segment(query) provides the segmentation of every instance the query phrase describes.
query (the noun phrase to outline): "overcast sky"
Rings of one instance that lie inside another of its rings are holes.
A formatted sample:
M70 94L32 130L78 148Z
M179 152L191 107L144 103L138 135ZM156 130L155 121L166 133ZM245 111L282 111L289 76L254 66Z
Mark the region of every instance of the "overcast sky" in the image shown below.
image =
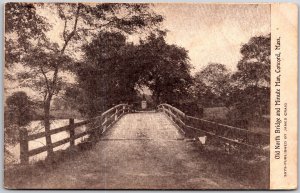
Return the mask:
M166 17L163 25L169 30L167 37L168 43L176 44L185 48L189 51L189 54L192 64L195 68L193 72L197 71L210 62L216 62L224 64L231 70L235 70L237 63L241 57L239 51L242 44L247 42L252 36L259 35L265 35L270 33L270 27L271 23L270 18L270 5L266 4L262 5L252 4L253 5L223 4L155 4L155 10L159 13Z

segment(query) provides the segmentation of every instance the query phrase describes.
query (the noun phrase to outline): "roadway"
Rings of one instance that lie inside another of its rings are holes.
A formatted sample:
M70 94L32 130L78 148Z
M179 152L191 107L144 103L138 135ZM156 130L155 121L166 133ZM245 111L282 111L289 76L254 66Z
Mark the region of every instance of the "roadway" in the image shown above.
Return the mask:
M184 138L177 127L162 113L149 112L145 113L134 113L125 115L111 128L102 136L100 141L91 149L83 152L73 158L68 160L64 163L59 163L55 168L45 171L37 171L33 174L27 175L26 179L15 181L15 187L31 188L80 189L225 189L241 189L253 187L253 183L256 183L254 188L267 188L263 185L257 184L263 182L253 182L253 172L251 168L241 171L244 167L222 157L215 153L210 153L201 149L198 144L190 140Z

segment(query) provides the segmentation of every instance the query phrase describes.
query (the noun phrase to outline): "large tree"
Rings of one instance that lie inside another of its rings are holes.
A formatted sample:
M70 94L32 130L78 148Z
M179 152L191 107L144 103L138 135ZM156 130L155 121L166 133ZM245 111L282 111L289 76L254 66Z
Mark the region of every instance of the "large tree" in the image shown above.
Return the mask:
M174 104L187 97L189 88L192 83L192 78L190 74L190 69L191 69L189 61L188 52L183 48L175 45L171 45L167 44L164 38L164 34L155 35L153 33L147 40L141 43L137 56L140 58L140 62L143 67L144 76L140 80L140 84L143 84L148 87L152 91L156 104L163 102L173 103Z
M63 81L60 75L62 71L70 68L72 61L72 57L78 45L80 46L80 42L87 41L100 31L113 31L125 33L132 33L144 29L148 29L158 24L162 21L162 17L152 12L148 4L133 4L121 3L117 4L105 3L98 4L70 3L42 4L44 3L7 3L5 8L6 38L6 61L13 63L12 57L19 56L21 64L28 67L25 73L20 74L19 78L25 81L25 85L33 87L42 92L44 107L44 122L46 134L46 142L49 147L47 155L52 156L51 137L47 134L50 130L50 106L53 96L57 95L61 89ZM45 18L38 15L38 9L42 11L48 11L64 25L60 35L60 42L55 42L46 36L46 32L51 29L50 21Z
M123 102L131 103L137 100L140 88L147 87L152 91L156 104L163 102L167 102L173 104L177 104L188 98L188 90L192 83L192 79L190 75L190 67L187 52L185 49L172 45L166 43L162 34L158 35L151 34L146 40L141 41L137 44L126 42L126 38L121 33L111 32L102 32L88 44L84 46L85 56L85 60L80 66L77 71L79 86L83 92L77 92L79 96L78 99L89 103L82 103L84 108L82 110L93 116L97 111L102 111L110 106ZM74 90L69 93L75 92Z
M230 90L230 80L231 74L229 70L227 69L225 65L217 63L211 63L204 67L203 69L196 73L195 78L195 86L194 90L196 99L197 100L199 105L203 107L222 106L226 105L226 104Z
M237 66L238 69L236 73L233 74L234 83L232 86L230 96L230 102L231 106L235 107L237 113L236 114L238 117L246 119L250 118L254 121L255 117L260 117L264 114L269 114L270 106L270 67L271 41L270 34L265 36L257 36L253 37L245 44L243 44L240 51L242 55L242 57Z
M126 37L118 32L102 32L88 44L84 46L85 56L85 60L81 63L79 65L76 72L78 79L79 87L83 92L80 93L80 100L83 100L81 110L89 115L95 115L95 112L103 111L113 105L124 102L128 103L133 101L137 93L135 89L138 81L141 75L142 68L140 68L139 62L135 55L137 48L138 47L126 42Z
M271 43L271 38L270 34L266 36L255 36L251 38L247 43L242 45L240 52L243 58L238 62L237 67L238 71L234 74L234 78L240 82L239 86L243 87L247 86L268 87L270 86L270 65Z

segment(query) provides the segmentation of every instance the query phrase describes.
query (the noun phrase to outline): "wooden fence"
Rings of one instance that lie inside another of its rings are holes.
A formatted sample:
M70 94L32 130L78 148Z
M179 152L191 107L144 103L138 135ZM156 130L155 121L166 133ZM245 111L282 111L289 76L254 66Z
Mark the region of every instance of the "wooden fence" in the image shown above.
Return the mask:
M211 121L202 119L195 117L189 116L184 113L178 109L168 104L162 104L158 106L158 109L166 114L173 122L179 126L184 134L190 137L196 138L202 136L207 136L209 141L214 141L215 143L232 145L237 146L248 149L254 149L264 153L263 147L268 146L270 142L270 136L266 134L258 133L250 131L249 130L235 127L218 123Z
M25 129L20 129L19 136L20 134L20 160L23 165L29 162L29 157L49 150L64 144L70 143L70 147L75 146L75 140L79 138L87 135L92 133L95 134L102 134L118 120L122 116L130 111L130 107L126 104L120 104L106 111L99 116L97 116L88 120L82 121L74 124L74 119L69 119L69 125L54 129L51 129L49 133L44 132L36 133L37 134L28 135L28 131ZM30 141L48 136L59 133L65 131L69 131L69 137L55 142L49 145L43 146L35 149L29 150L29 141ZM75 129L85 125L89 125L91 129L87 129L80 133L76 134Z

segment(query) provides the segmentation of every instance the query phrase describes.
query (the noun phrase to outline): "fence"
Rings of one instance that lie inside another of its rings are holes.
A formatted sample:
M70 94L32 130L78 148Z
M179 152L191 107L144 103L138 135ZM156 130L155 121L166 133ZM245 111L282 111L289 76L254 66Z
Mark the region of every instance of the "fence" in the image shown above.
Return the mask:
M270 141L269 135L253 132L246 129L239 128L218 123L211 121L206 120L195 117L189 116L184 113L178 109L168 104L162 104L158 106L159 110L164 112L170 119L180 127L183 133L188 136L196 138L204 135L211 138L211 140L220 143L231 144L245 148L258 150L263 152L263 147L269 145Z
M70 147L75 146L75 140L79 138L87 135L92 133L95 134L102 134L118 120L122 116L130 111L129 105L125 104L120 104L106 111L99 116L83 121L74 124L74 119L69 119L69 125L54 129L52 129L48 132L42 132L30 135L28 135L27 129L20 129L19 136L20 134L20 160L22 164L29 162L29 157L49 150L50 149L53 151L54 148L67 143L70 143ZM59 133L65 131L69 131L69 137L41 147L35 149L29 150L29 141L30 141L48 136ZM75 129L83 125L87 125L91 123L92 129L86 130L80 133L76 134Z

